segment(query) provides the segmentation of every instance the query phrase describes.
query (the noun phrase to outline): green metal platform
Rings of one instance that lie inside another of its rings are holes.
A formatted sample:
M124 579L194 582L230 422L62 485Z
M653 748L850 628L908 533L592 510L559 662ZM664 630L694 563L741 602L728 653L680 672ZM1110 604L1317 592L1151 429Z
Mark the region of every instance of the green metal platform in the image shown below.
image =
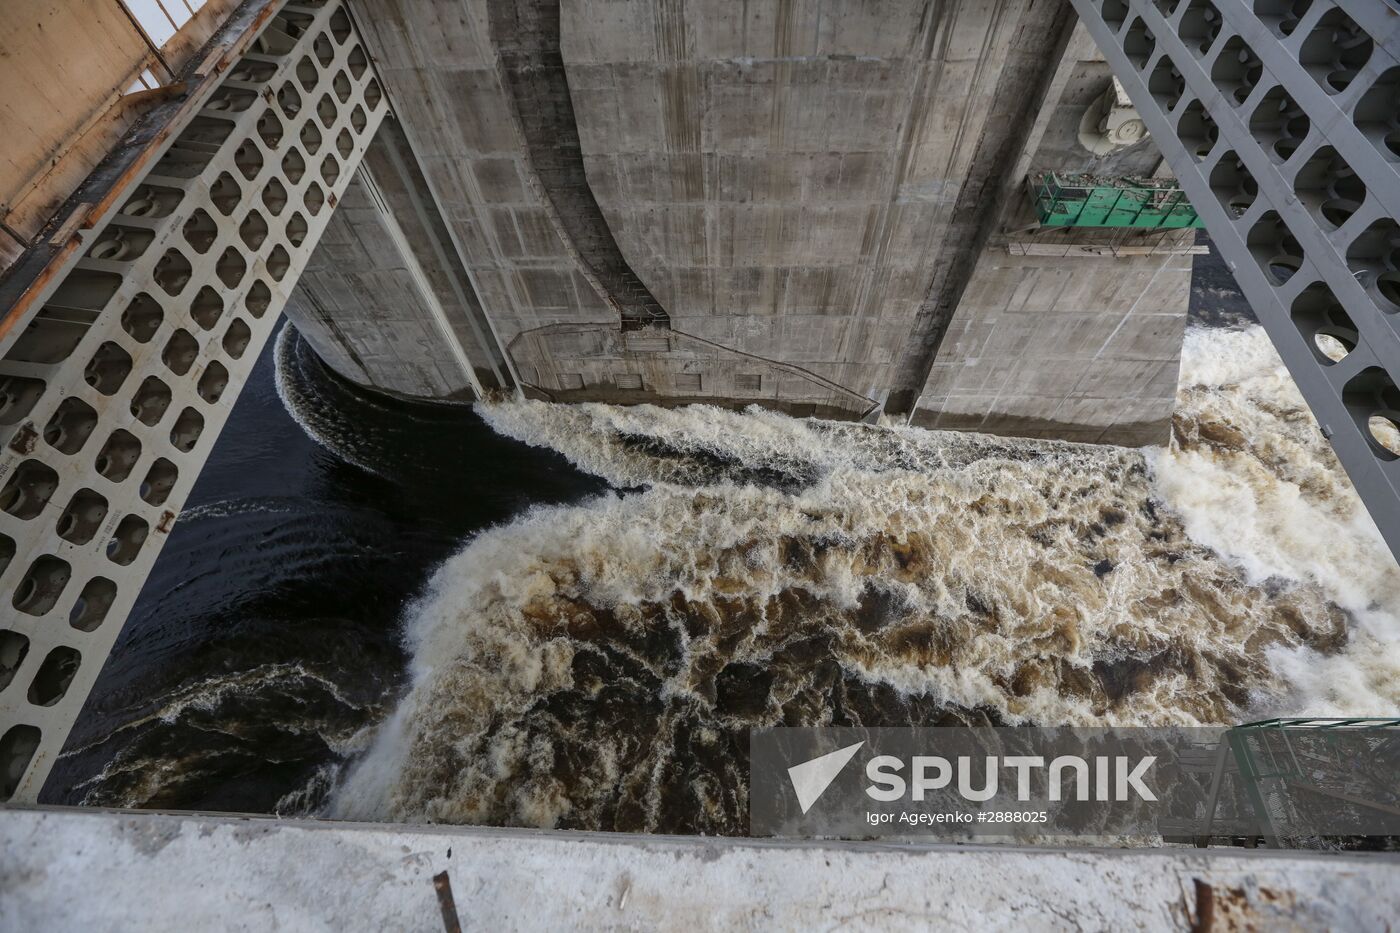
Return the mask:
M1027 178L1030 193L1040 224L1049 227L1078 227L1164 229L1200 228L1205 225L1174 179L1116 178L1088 175L1064 175L1047 173Z

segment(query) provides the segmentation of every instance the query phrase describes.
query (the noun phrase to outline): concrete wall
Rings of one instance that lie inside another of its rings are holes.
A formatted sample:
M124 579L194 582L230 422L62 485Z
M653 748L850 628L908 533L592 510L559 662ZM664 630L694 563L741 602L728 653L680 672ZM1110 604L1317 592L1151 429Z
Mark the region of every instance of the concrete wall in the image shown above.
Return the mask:
M355 6L400 121L472 283L503 346L522 331L553 323L616 320L616 313L592 287L551 220L515 121L492 41L486 0L363 0Z
M562 400L759 402L792 411L859 418L880 404L921 424L1135 443L1159 441L1184 317L1189 260L1180 256L1073 261L1013 258L1005 231L1025 226L1024 174L1046 169L1152 172L1159 160L1150 142L1099 160L1077 143L1080 117L1110 77L1082 33L1065 55L1073 20L1066 3L1022 0L753 0L740 6L671 0L464 0L361 0L355 5L443 233L490 336L467 356L497 353L529 393ZM312 338L315 345L398 345L418 354L422 314L386 310L398 297L362 295L364 307L330 311L324 330L342 329L343 339ZM370 372L331 348L332 364L364 383L435 396L456 390L446 375L410 386ZM415 335L362 337L379 317ZM656 321L652 337L623 337L623 321ZM1032 297L1004 285L1036 281ZM414 361L390 348L402 371ZM442 352L421 351L441 370Z
M471 398L512 383L508 368L472 286L449 241L442 219L398 125L388 120L373 140L362 167L343 194L316 254L295 289L286 312L323 359L341 374L360 384L403 395L434 398Z
M662 837L461 827L424 827L62 810L10 812L0 819L0 916L10 930L138 929L152 933L198 929L361 930L432 930L445 928L435 881L443 873L464 929L691 930L767 929L1292 930L1389 930L1400 907L1396 856L1192 849L1031 849L1017 846L885 845Z
M1002 206L1001 219L981 253L925 381L912 423L930 427L1130 445L1163 443L1168 439L1189 296L1192 256L1182 251L1194 241L1194 230L1147 234L1135 231L1082 229L1026 230L1035 221L1029 200L1018 189ZM1150 139L1099 157L1079 143L1080 117L1112 80L1108 66L1081 27L1071 42L1043 114L1041 133L1030 140L1021 160L1031 171L1150 176L1159 171L1162 159ZM1158 254L1112 256L1115 251L1146 252L1156 249ZM1018 255L1027 251L1055 252L1063 255Z
M738 16L713 3L565 2L564 56L576 102L590 181L632 264L658 295L679 330L764 357L794 363L867 396L883 397L891 365L926 290L947 229L946 218L982 133L1004 129L985 125L1012 33L1027 4L1018 0L967 0L930 4L890 0L868 3L749 3Z
M930 374L912 422L922 426L1022 436L1132 445L1165 443L1168 438L1190 282L1191 256L1177 254L1124 258L1059 258L1011 256L1003 243L985 248Z

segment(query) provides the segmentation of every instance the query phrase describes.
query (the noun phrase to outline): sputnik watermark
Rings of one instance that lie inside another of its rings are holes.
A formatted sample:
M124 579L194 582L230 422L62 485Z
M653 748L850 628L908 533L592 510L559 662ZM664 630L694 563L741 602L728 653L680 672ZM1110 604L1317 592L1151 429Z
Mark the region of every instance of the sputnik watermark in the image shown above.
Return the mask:
M799 804L803 813L807 813L864 743L859 742L845 748L817 757L788 769L788 773Z
M840 728L756 730L750 737L750 832L756 835L869 837L879 835L1149 835L1196 840L1202 835L1357 834L1400 834L1400 778L1390 763L1400 735L1348 735L1332 729L1308 747L1311 772L1274 775L1250 762L1285 760L1259 743L1278 741L1277 730L1242 729ZM1295 751L1307 736L1286 735Z
M902 774L906 762L895 756L882 755L871 759L866 766L866 773L872 784L865 789L871 799L887 802L905 798L922 802L928 793L949 788L956 771L956 793L966 801L990 801L999 794L999 773L1004 769L1015 772L1015 800L1023 802L1031 800L1032 775L1036 769L1047 769L1048 800L1053 801L1072 799L1077 801L1126 802L1135 793L1140 800L1154 801L1158 799L1143 779L1156 760L1156 756L1146 754L1134 762L1127 756L1094 756L1091 760L1073 755L1057 756L1047 764L1044 756L986 756L981 767L981 786L976 786L972 756L958 756L955 765L947 757L915 755L910 763L908 781ZM1066 773L1074 791L1071 797L1065 794ZM1091 787L1091 768L1095 778Z
M1158 798L1143 780L1157 759L1149 754L1134 761L1125 755L1084 757L1064 754L1047 763L1043 755L987 756L982 760L980 787L975 777L972 756L959 756L954 760L938 756L916 755L908 762L894 755L878 755L867 760L865 794L872 800L886 803L906 799L922 803L932 793L953 787L963 800L981 802L995 799L1000 789L999 775L1004 769L1014 773L1015 799L1023 803L1032 800L1032 776L1037 769L1046 769L1049 801L1128 801L1134 793L1139 800L1155 802ZM788 774L801 811L806 814L865 743L861 741L788 768ZM973 813L917 814L916 823L974 823ZM867 814L867 820L874 824L893 821L893 814ZM901 814L901 822L910 822L909 814Z

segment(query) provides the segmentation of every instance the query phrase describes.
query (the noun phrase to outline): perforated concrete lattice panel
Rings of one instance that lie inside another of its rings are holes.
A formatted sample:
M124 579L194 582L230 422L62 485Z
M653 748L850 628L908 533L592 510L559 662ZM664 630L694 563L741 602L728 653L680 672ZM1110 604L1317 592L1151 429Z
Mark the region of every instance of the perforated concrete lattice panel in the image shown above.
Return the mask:
M1400 554L1400 405L1400 172L1400 10L1379 0L1072 0L1200 214L1394 553Z
M114 208L82 234L82 246L30 304L30 318L14 325L0 343L0 800L33 802L285 302L389 106L345 6L331 0L282 6L183 126L172 127L149 172L112 201Z

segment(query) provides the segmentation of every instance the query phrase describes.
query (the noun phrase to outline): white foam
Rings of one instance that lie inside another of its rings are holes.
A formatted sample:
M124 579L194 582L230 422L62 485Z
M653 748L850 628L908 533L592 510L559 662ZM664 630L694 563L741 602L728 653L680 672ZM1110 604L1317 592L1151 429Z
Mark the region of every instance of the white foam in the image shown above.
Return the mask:
M403 700L336 794L332 812L347 817L554 825L613 793L619 752L613 736L587 733L590 759L567 790L540 765L551 744L523 724L540 699L579 688L570 665L599 639L654 671L665 708L712 731L762 723L767 712L744 719L713 705L715 670L733 663L764 665L802 638L822 638L849 679L960 707L987 709L1006 722L1156 724L1229 722L1264 712L1392 715L1400 706L1396 641L1400 575L1258 327L1238 332L1191 331L1185 347L1177 445L1145 455L1118 448L802 420L763 411L497 403L477 407L496 431L554 451L617 486L646 488L573 506L541 508L477 537L436 572L426 595L406 616L412 682ZM620 635L662 629L679 644L680 658L652 656ZM859 616L873 586L902 608L870 629ZM1125 662L1121 697L1096 684ZM745 630L719 635L737 605ZM783 688L801 692L803 672L788 672Z
M1291 715L1393 715L1400 705L1400 575L1380 533L1349 482L1263 329L1255 326L1237 331L1189 329L1184 347L1179 408L1196 420L1233 426L1247 438L1248 446L1210 445L1183 450L1180 444L1150 452L1157 491L1182 517L1189 536L1241 567L1249 580L1258 583L1272 577L1314 584L1351 615L1357 626L1352 642L1342 654L1324 658L1311 651L1275 649L1269 656L1279 681L1292 687L1286 698L1265 701L1274 710Z

